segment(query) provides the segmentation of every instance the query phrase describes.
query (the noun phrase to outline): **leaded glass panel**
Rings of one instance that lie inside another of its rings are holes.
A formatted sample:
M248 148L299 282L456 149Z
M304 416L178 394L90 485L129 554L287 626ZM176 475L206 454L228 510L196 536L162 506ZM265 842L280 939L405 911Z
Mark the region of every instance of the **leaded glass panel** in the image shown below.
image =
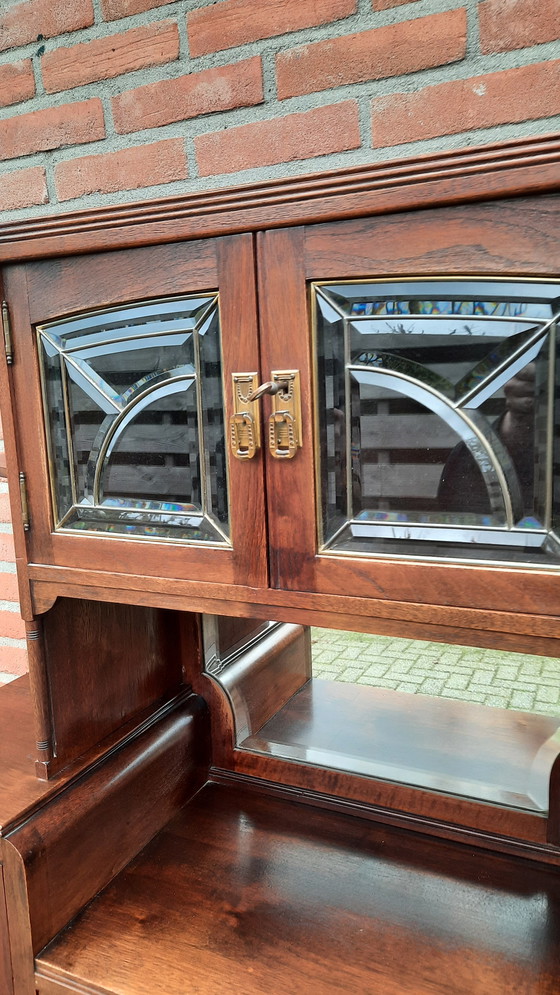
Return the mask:
M147 302L51 323L38 328L56 527L68 530L228 544L229 527L218 300L216 293L202 296Z
M322 551L383 555L438 555L539 563L560 562L558 498L555 388L556 364L556 322L560 308L560 289L557 285L487 281L433 281L314 284L318 370L317 391L320 435L319 476Z

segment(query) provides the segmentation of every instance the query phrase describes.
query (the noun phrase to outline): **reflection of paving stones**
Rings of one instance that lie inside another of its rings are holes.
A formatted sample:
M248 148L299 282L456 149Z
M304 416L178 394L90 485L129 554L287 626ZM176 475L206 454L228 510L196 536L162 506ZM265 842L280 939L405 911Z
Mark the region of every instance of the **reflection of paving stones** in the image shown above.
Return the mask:
M503 651L451 646L406 639L314 628L312 632L314 676L321 678L393 689L405 692L426 694L545 714L557 714L560 710L560 660Z

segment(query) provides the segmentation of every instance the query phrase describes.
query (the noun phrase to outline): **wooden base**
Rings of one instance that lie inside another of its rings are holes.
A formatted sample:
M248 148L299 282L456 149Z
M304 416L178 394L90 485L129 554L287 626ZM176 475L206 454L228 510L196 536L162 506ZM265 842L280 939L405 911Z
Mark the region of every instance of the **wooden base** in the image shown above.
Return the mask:
M551 768L560 748L555 736L560 725L560 719L458 701L323 680L311 680L254 735L245 738L240 746L245 749L315 765L389 780L538 812L548 811Z
M289 802L209 784L36 960L37 995L73 992L115 995L193 994L262 995L266 992L323 995L353 992L389 995L494 995L515 991L519 995L556 994L560 933L556 920L559 892L556 877L540 868L501 856L469 852L465 848Z

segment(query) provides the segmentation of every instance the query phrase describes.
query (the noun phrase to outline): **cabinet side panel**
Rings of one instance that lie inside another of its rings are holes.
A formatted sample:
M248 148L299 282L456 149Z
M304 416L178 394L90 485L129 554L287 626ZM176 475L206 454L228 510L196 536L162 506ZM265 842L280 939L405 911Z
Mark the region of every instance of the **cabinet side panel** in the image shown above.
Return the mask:
M12 995L13 990L11 958L9 944L9 940L7 916L5 898L4 875L2 863L0 866L0 991L4 992L8 995Z
M173 696L182 684L181 658L177 648L175 613L159 609L60 598L44 618L45 649L52 703L57 768L80 755L152 704Z

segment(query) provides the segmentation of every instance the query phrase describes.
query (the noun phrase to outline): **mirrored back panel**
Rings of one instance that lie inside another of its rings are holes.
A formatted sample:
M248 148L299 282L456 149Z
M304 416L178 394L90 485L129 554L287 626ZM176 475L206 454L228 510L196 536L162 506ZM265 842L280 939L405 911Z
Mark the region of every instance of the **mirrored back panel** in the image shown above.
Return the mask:
M49 453L55 529L181 541L229 544L228 490L225 445L218 293L137 303L42 325L37 330Z
M560 562L560 449L556 325L560 312L560 286L553 284L476 279L315 283L311 289L317 366L318 476L320 503L320 548L323 553L445 557L554 565Z

